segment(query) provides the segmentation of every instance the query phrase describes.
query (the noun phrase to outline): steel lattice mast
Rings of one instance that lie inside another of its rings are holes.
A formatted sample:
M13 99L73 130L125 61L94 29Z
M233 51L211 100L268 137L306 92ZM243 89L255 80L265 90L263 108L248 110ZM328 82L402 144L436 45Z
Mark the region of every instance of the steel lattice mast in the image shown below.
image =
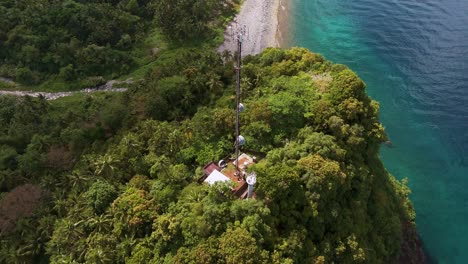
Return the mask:
M236 40L237 48L237 63L235 68L236 72L236 140L235 144L236 170L237 177L240 179L241 176L239 168L239 147L245 142L241 142L241 137L244 138L240 134L240 112L244 109L240 102L241 71L242 49L242 43L246 34L246 26L237 28L234 36Z

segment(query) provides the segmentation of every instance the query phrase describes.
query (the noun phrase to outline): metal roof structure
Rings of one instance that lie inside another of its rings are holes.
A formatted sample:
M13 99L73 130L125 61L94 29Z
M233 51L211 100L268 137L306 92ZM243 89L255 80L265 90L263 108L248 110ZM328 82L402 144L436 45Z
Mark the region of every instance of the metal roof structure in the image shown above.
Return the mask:
M211 174L203 181L206 182L211 185L212 185L217 182L231 181L229 180L232 180L217 170L213 170Z

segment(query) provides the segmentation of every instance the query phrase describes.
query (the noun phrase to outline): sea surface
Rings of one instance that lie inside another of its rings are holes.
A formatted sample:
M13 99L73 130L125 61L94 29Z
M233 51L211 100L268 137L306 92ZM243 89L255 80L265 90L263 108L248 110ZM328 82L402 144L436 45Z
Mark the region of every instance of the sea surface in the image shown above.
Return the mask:
M439 263L468 263L468 0L355 0L351 1L335 0L290 0L288 46L303 46L322 54L331 61L347 65L359 74L366 83L368 94L381 103L380 118L393 144L392 148L382 147L381 156L387 169L399 179L407 177L413 193L411 197L416 209L418 230L431 257Z

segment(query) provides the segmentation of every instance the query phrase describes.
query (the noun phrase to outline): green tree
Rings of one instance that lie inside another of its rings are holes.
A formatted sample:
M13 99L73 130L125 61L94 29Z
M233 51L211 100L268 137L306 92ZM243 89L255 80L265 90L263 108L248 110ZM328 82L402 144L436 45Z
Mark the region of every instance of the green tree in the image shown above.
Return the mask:
M177 40L182 40L196 36L198 34L202 34L208 29L208 23L214 19L219 11L224 1L216 1L210 0L206 1L196 0L180 0L172 1L164 0L162 1L158 1L154 3L155 15L155 20L157 24L168 37Z
M255 239L245 229L238 227L233 228L229 228L219 239L219 253L222 260L227 264L246 263L244 264L253 263L261 263L265 255L257 245Z
M126 232L141 235L148 234L150 231L152 223L156 217L158 211L158 207L152 200L150 195L146 191L137 189L130 187L116 199L113 202L111 211L115 218L114 227L120 236Z
M99 157L94 164L95 168L95 172L94 172L96 175L105 177L109 179L113 176L116 170L116 165L119 161L115 159L114 158L111 154L106 154L104 155Z
M29 85L31 85L39 83L40 79L40 78L36 72L34 72L28 68L24 67L25 68L20 68L16 71L16 75L15 78L18 82L23 83Z
M121 126L126 115L127 111L127 109L123 104L119 103L111 103L107 105L102 110L101 115L101 119L105 127L109 128L110 130L114 132L118 130Z
M107 208L114 200L117 196L117 192L114 186L110 184L107 181L99 180L92 184L88 191L86 192L85 196L89 205L95 210L95 212L100 214L104 212Z
M7 145L1 145L0 148L0 170L4 170L10 168L14 168L16 161L15 157L16 158L18 154L15 149Z

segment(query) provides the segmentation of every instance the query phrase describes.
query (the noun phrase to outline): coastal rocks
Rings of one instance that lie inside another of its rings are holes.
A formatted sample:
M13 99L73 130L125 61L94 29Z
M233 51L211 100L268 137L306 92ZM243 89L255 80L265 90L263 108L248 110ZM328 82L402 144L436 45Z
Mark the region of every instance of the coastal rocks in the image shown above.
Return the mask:
M424 250L423 244L421 239L414 226L409 222L404 222L402 225L403 241L401 245L401 251L399 259L399 264L406 264L410 263L415 264L427 264L432 262Z

